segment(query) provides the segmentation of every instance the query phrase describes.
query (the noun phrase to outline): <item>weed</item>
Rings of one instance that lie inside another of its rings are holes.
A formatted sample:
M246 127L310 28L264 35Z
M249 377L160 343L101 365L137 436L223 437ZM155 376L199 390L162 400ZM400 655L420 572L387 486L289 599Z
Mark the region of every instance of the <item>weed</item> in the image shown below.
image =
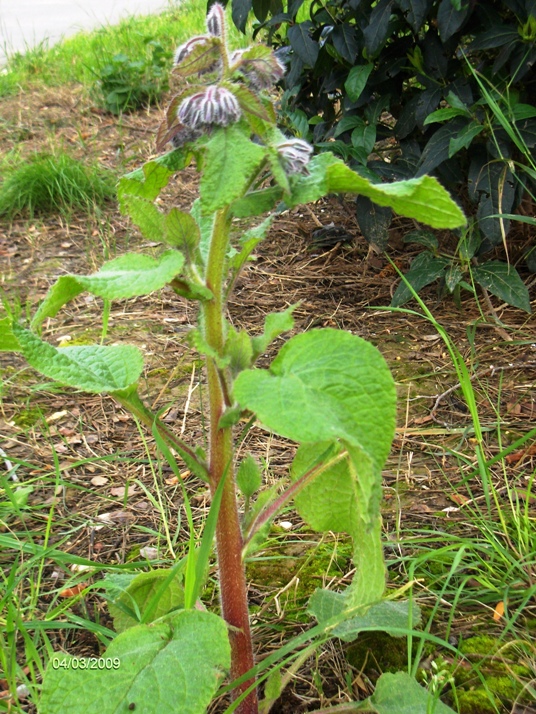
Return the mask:
M0 215L11 218L21 215L28 215L32 218L35 214L68 213L75 208L90 212L115 196L114 181L109 172L96 165L87 166L63 152L55 154L36 154L24 163L19 163L5 170L5 178L0 187Z

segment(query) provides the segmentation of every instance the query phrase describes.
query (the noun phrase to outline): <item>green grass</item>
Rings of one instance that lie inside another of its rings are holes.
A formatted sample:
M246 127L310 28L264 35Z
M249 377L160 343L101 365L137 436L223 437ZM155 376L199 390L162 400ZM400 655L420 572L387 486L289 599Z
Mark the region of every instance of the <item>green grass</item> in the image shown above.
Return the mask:
M32 85L55 86L77 83L89 86L95 83L100 69L116 55L122 53L133 59L146 57L147 43L153 40L158 41L164 49L170 52L193 34L203 34L205 30L205 19L206 3L195 0L185 0L179 5L172 6L161 14L129 17L116 25L106 25L94 31L78 33L50 47L46 40L22 53L8 54L6 71L0 75L0 97L15 93ZM232 47L244 46L248 39L239 33L230 22L231 31L229 41Z
M74 209L79 209L89 212L115 197L115 182L110 172L95 164L87 166L62 152L54 154L37 154L23 163L18 162L11 167L4 165L4 179L0 187L0 216L11 218L21 215L31 217L36 214L67 213Z

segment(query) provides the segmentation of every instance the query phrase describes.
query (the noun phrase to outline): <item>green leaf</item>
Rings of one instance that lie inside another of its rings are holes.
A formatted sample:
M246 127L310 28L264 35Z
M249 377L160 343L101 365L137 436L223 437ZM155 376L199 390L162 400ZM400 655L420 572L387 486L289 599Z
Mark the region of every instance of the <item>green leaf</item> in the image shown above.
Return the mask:
M475 255L481 243L481 238L479 232L472 227L468 230L463 232L457 247L460 258L465 261L471 260Z
M140 196L127 194L123 196L121 203L121 208L122 212L128 214L134 224L138 226L142 234L147 240L154 241L161 241L163 237L165 216L160 212L153 202Z
M432 123L446 121L451 119L457 116L470 116L470 112L466 109L462 109L453 107L448 107L437 110L428 115L424 121L422 125L428 125Z
M436 257L427 251L425 251L417 256L413 261L410 269L405 275L405 280L409 282L413 289L417 293L424 287L440 277L444 270L450 263L449 259ZM412 297L412 293L405 281L401 281L391 301L391 306L397 307L409 301Z
M233 377L251 366L253 358L252 340L246 330L236 331L233 326L229 326L226 341L224 347L224 357L228 359L229 368Z
M475 281L494 295L505 302L529 313L532 312L529 293L527 287L521 279L516 269L512 266L499 261L490 261L473 268L473 276Z
M354 546L353 556L356 572L352 583L346 592L345 597L348 607L370 604L382 598L385 587L385 570L381 539L380 503L381 497L381 468L361 449L347 445L348 458L325 468L301 488L295 498L295 506L300 515L313 529L323 532L335 531L348 533L352 538ZM291 476L293 480L299 479L320 463L329 461L325 455L329 453L329 442L303 445L299 448L292 465Z
M117 668L104 669L54 668L54 661L71 660L70 656L58 655L46 668L39 710L41 714L110 714L128 714L132 711L148 714L160 714L164 712L179 712L183 714L204 714L218 688L224 673L230 666L230 649L225 621L212 613L186 609L165 623L132 627L116 637L103 655L103 661L118 662Z
M240 464L237 470L236 477L237 486L242 494L247 498L251 498L260 488L262 484L262 478L260 469L254 457L250 453Z
M263 334L252 338L253 354L255 359L265 352L272 341L282 334L291 330L294 326L294 321L292 314L298 305L292 305L283 312L269 313L265 318Z
M97 273L85 276L69 275L60 277L50 290L32 320L32 327L41 324L46 318L55 316L62 306L85 290L105 299L111 300L127 298L149 294L163 287L179 274L184 264L184 257L178 251L168 250L157 258L135 253L126 254L104 264Z
M120 633L133 626L138 625L152 599L158 595L159 589L169 576L169 569L160 569L147 572L139 573L116 598L108 602L109 611L114 621L114 629ZM182 585L182 572L170 580L153 610L152 616L147 622L151 622L169 613L173 610L184 607L184 591ZM129 614L128 609L141 616L139 620Z
M463 272L459 265L455 263L451 263L448 267L445 272L445 283L450 293L452 293L463 277Z
M277 202L281 200L284 192L280 186L273 186L268 188L250 192L245 196L233 202L231 206L231 212L234 217L243 218L260 215L273 209Z
M21 347L13 331L11 318L6 317L0 320L0 351L21 351Z
M109 346L99 346L95 345L63 348L59 349L42 340L30 331L14 325L13 330L28 363L43 375L64 385L79 388L91 393L113 392L127 389L137 382L143 369L143 356L139 349L131 345Z
M216 130L206 145L205 169L200 182L200 190L202 211L209 214L226 206L242 196L246 191L253 176L265 157L266 151L263 147L252 142L238 126L232 125L223 129Z
M181 252L185 257L188 264L194 263L198 257L198 249L201 238L200 229L194 217L190 214L173 207L165 217L164 224L163 238L167 244L172 246Z
M432 232L424 230L414 230L405 235L403 238L403 243L416 243L424 246L434 253L438 248L438 241L436 237Z
M268 370L253 369L244 371L238 376L234 386L235 397L242 406L256 413L261 422L278 434L302 443L314 443L342 439L363 449L380 468L389 452L394 432L395 414L395 391L392 376L380 352L372 345L356 335L329 328L324 328L297 335L284 345Z
M327 167L328 184L326 192L348 192L365 195L380 206L389 206L401 215L416 219L435 228L454 228L465 224L465 218L461 210L452 199L447 191L439 184L435 178L428 176L422 176L418 178L386 184L373 184L368 180L354 172L341 161L337 159Z
M313 40L309 32L313 25L311 21L308 20L303 22L293 25L288 28L287 35L288 39L293 50L305 65L313 68L319 55L319 44Z
M240 241L241 250L232 256L229 260L229 265L234 274L238 274L249 258L255 248L266 236L272 224L274 216L269 216L263 222L248 230L241 236Z
M344 87L349 98L353 102L357 102L360 97L374 66L372 62L365 65L357 65L352 67L345 82Z
M433 695L408 674L404 672L397 672L396 674L388 673L382 674L378 680L375 691L371 697L366 701L372 705L376 714L431 714L454 714L453 710L442 702L438 697Z
M371 201L367 196L359 195L356 200L356 215L360 230L367 242L375 247L379 250L384 250L387 248L389 237L388 229L392 221L392 210L388 207L379 206Z
M354 640L363 630L371 630L388 632L396 636L404 636L392 630L406 630L417 627L421 620L420 610L417 605L408 601L393 601L385 600L371 606L364 614L352 615L332 630L331 634L347 642ZM308 612L315 617L320 624L335 616L343 614L348 608L345 592L339 593L324 589L317 589L310 598L308 605Z
M150 201L154 200L168 183L173 171L158 161L149 161L142 167L120 179L118 189L118 196L120 204L127 195L135 195Z
M468 147L471 144L472 140L484 130L484 125L474 119L471 123L466 126L455 136L450 139L449 148L449 154L448 158L452 158L457 152Z
M209 301L213 299L214 295L206 286L196 281L185 278L176 278L169 284L175 293L190 300Z

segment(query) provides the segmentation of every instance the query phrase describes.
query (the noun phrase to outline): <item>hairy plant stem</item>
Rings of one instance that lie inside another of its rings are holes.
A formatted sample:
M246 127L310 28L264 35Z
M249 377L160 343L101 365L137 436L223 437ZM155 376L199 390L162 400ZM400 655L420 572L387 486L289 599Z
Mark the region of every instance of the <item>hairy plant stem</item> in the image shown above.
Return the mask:
M243 543L237 506L233 461L234 456L232 427L219 428L218 424L226 408L225 379L221 373L216 359L209 356L207 360L207 371L210 415L209 483L213 495L221 479L225 479L216 532L222 614L229 626L229 635L231 646L231 676L233 680L248 672L254 665L253 651L250 631L245 572L241 556ZM221 210L216 213L207 264L206 283L214 296L213 300L202 303L204 338L211 349L222 356L225 342L225 304L223 296L225 259L229 241L230 220L227 210ZM253 690L238 707L239 714L258 714L257 690ZM254 682L250 679L236 689L237 694L244 691Z

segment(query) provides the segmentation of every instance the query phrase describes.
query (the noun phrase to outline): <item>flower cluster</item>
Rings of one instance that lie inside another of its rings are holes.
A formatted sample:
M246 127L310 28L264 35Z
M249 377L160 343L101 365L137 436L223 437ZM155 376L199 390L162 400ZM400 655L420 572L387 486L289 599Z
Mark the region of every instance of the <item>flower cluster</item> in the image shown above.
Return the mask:
M238 101L233 93L224 87L216 85L210 85L204 90L184 99L179 108L177 116L181 123L194 130L215 125L220 126L227 126L238 121L241 116L241 110Z
M272 53L265 57L247 57L248 50L237 50L231 56L231 63L243 77L248 85L256 91L259 91L271 88L284 76L286 70L284 64Z
M291 139L278 144L276 148L281 159L286 172L289 174L298 174L304 172L313 152L313 147L306 142L300 139Z

